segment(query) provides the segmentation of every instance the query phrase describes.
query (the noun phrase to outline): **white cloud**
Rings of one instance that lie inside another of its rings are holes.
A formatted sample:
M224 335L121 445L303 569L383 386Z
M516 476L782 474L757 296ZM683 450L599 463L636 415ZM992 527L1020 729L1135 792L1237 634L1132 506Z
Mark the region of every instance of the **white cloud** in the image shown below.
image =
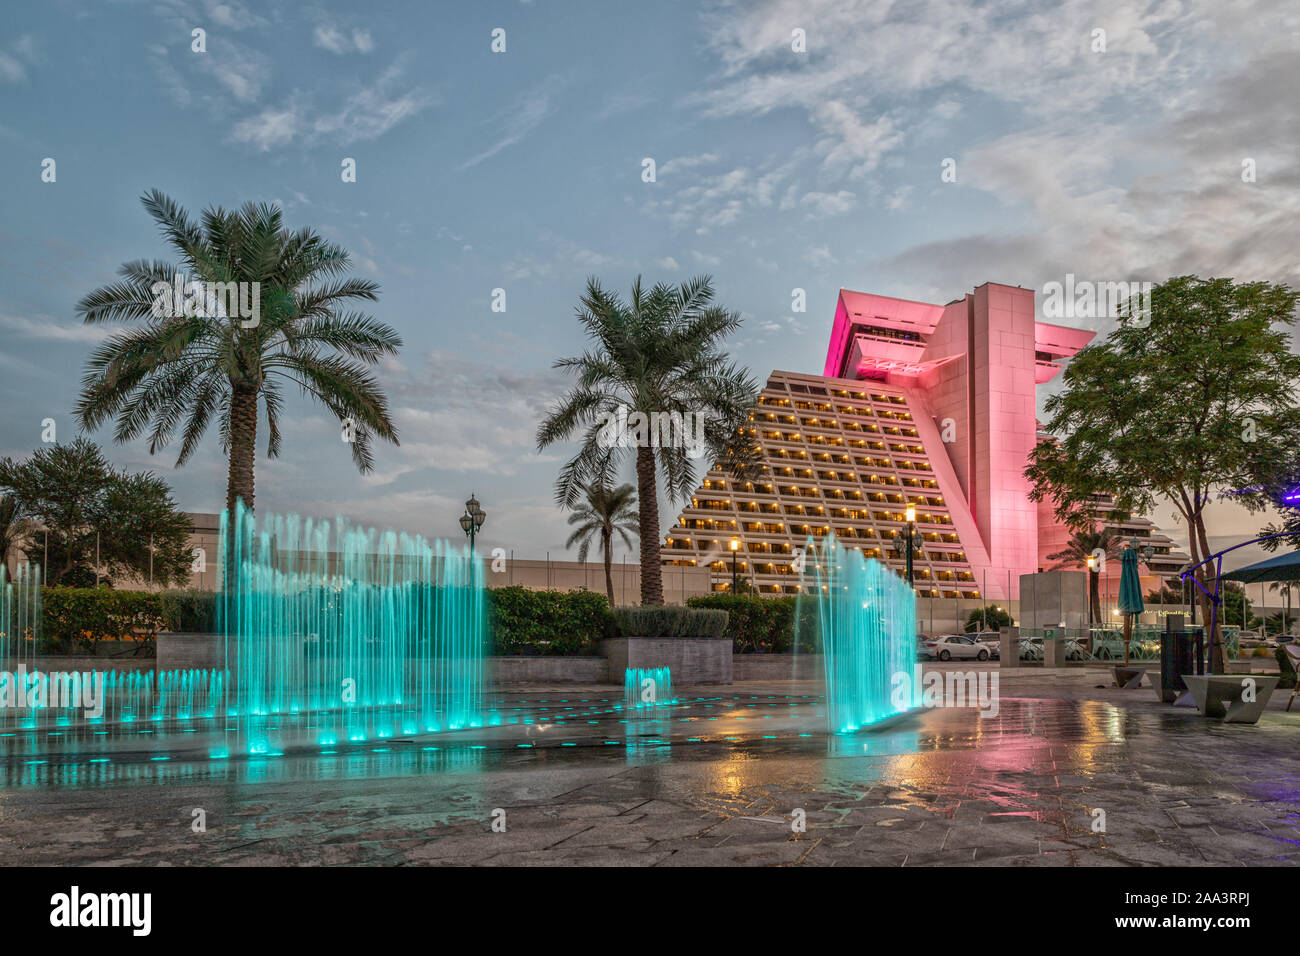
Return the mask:
M313 43L317 47L338 55L344 55L355 52L365 54L372 52L375 48L375 43L369 31L359 29L345 30L330 24L318 24L313 31Z
M552 92L546 85L529 91L508 113L495 119L490 125L507 131L490 146L463 162L459 168L463 170L475 166L511 146L517 144L545 120L552 111Z
M798 202L806 209L808 218L813 219L841 215L853 209L857 202L856 194L846 190L841 190L834 193L812 192L805 193Z

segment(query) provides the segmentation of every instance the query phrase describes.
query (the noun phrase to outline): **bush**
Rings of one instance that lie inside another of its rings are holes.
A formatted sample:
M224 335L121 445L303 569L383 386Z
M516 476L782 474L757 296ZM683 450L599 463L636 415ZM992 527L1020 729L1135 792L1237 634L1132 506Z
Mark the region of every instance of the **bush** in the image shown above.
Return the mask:
M604 595L585 591L566 592L530 590L521 586L488 589L487 598L493 655L505 656L596 655L598 641L614 634L614 625L608 601Z
M614 618L622 637L669 637L725 639L728 617L726 610L673 606L652 606L621 607L614 609Z
M792 596L769 598L747 595L713 594L691 598L687 601L688 607L723 610L727 612L727 625L724 635L732 641L733 653L790 653L795 647L796 616L799 612L798 598ZM800 651L811 652L815 650L815 602L806 602L804 615L809 619L800 628Z
M163 629L174 632L184 632L213 633L216 628L216 593L195 588L164 591L159 594L160 613L165 623Z
M1281 678L1278 685L1279 688L1295 688L1297 680L1297 672L1291 660L1284 647L1279 646L1274 650L1274 655L1279 665Z
M70 653L83 650L93 654L99 641L130 641L151 644L164 623L159 594L103 588L80 588L48 587L43 589L42 598L43 634L48 648Z

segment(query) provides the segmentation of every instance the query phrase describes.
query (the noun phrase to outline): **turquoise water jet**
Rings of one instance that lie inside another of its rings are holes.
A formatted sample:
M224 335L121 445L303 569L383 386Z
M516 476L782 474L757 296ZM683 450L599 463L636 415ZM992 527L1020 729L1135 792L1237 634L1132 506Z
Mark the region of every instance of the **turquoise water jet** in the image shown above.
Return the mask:
M332 522L248 511L240 504L233 518L223 513L221 528L222 591L218 603L219 632L223 635L229 680L225 685L224 711L242 749L253 754L279 752L287 743L307 737L322 747L481 725L487 633L482 566L468 549L397 532L354 527L341 518Z
M643 709L669 705L675 702L673 695L671 672L669 667L649 668L629 668L625 669L625 706L629 709Z
M33 659L41 634L42 610L41 594L42 578L40 567L27 563L19 566L11 580L5 565L0 564L0 665L9 667Z
M865 557L860 549L843 547L831 534L819 544L810 538L807 547L815 593L799 597L800 643L814 642L822 655L828 725L831 733L853 733L920 705L919 689L911 679L916 660L916 595L908 583L881 563Z

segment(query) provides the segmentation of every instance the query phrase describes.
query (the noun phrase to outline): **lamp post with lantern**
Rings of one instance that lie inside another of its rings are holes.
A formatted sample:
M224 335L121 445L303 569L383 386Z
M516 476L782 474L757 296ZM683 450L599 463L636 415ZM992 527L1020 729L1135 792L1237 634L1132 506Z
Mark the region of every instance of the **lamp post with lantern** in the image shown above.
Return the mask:
M464 532L469 539L471 553L473 552L476 535L485 522L486 515L476 497L472 494L470 499L465 503L465 513L460 517L459 522Z
M737 593L738 583L737 560L737 553L740 546L740 542L738 538L731 538L729 545L732 556L732 570L733 574L732 591L733 595Z
M907 524L905 538L901 533L894 536L892 547L897 557L906 556L906 579L909 585L914 585L914 572L913 561L915 546L915 531L916 509L914 503L909 502L906 506L905 516Z

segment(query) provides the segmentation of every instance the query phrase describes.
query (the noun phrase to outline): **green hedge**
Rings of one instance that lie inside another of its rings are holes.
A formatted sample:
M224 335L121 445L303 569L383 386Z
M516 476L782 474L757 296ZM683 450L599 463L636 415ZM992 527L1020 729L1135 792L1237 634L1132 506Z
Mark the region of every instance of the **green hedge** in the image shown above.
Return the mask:
M150 641L163 624L157 594L143 592L123 591L106 588L72 588L58 587L42 589L43 637L48 649L70 653L87 651L93 654L98 641Z
M93 652L99 641L153 641L158 631L186 631L211 632L215 625L215 594L194 589L157 592L146 592L100 588L47 587L42 589L42 623L44 650L68 653Z
M711 594L688 599L687 605L692 608L725 610L728 616L725 634L732 642L734 653L789 653L794 650L796 617L800 612L797 596L768 598L754 595ZM814 609L814 602L805 602L802 620L800 650L806 652L816 651Z
M726 611L717 609L705 609L667 605L663 606L637 606L619 607L614 610L614 618L622 636L675 637L720 639L725 638L728 619Z
M163 591L158 596L160 613L164 621L164 630L187 633L211 633L216 631L217 622L216 611L217 593L194 588Z
M487 594L493 655L505 656L596 655L598 641L615 633L609 603L603 594L585 592L532 591L520 585L490 589Z

